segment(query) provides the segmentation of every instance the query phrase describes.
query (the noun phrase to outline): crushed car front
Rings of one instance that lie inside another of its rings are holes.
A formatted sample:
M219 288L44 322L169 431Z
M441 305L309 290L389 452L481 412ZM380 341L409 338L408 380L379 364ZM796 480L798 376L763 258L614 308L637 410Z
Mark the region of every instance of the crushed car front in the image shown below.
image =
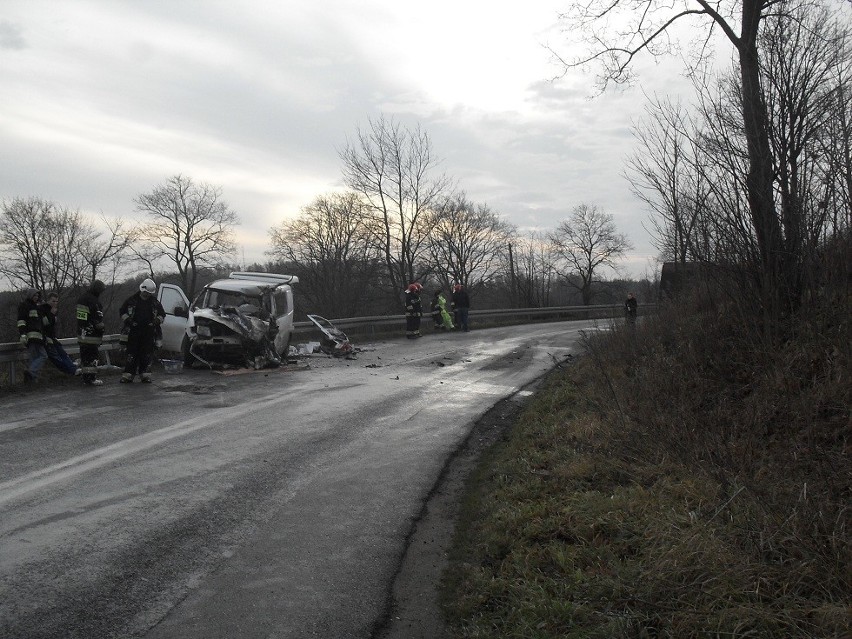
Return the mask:
M244 282L223 282L216 288L210 287L205 291L193 313L192 338L189 351L193 356L207 365L219 364L260 368L266 366L280 364L280 360L275 352L274 343L278 330L277 322L268 311L268 292L265 287L251 286Z

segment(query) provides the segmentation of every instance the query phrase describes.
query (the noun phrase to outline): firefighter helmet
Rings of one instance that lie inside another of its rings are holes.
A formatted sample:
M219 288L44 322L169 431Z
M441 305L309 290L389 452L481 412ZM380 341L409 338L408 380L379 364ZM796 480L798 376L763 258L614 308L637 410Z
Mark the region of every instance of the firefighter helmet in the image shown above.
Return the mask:
M142 292L146 292L153 295L156 291L156 285L152 279L147 278L140 284L139 289Z

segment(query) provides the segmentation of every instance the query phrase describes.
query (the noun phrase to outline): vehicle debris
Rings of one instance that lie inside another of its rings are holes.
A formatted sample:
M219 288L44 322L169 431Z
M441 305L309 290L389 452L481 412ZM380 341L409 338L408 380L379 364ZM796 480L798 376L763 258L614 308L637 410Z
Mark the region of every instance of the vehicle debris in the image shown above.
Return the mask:
M325 354L336 357L343 357L347 359L355 359L355 354L356 350L349 340L345 333L334 325L331 321L321 316L308 314L308 319L314 323L323 335L319 343L320 350Z

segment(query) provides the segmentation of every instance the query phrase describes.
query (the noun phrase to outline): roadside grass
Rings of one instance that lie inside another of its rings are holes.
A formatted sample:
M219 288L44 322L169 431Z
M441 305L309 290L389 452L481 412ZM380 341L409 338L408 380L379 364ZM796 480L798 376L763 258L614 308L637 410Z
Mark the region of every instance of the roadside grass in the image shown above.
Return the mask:
M723 318L665 309L632 331L626 326L588 340L587 355L568 368L554 372L504 439L487 452L470 481L441 587L441 604L454 638L740 638L852 637L849 524L852 469L849 458L852 341L845 303L812 313L795 327L794 336L779 351L762 350Z

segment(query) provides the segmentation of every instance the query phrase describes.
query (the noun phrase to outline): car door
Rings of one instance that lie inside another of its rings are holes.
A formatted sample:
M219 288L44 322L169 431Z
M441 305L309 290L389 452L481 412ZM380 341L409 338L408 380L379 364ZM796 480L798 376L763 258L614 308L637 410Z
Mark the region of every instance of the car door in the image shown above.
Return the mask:
M285 285L275 288L273 296L273 301L275 306L274 315L278 324L279 332L276 338L276 351L280 354L286 356L293 328L293 309L292 290L290 286Z
M189 300L181 288L177 285L162 283L158 291L158 299L163 306L166 313L166 317L162 325L163 333L163 349L180 353L182 349L182 344L188 323L189 307Z

